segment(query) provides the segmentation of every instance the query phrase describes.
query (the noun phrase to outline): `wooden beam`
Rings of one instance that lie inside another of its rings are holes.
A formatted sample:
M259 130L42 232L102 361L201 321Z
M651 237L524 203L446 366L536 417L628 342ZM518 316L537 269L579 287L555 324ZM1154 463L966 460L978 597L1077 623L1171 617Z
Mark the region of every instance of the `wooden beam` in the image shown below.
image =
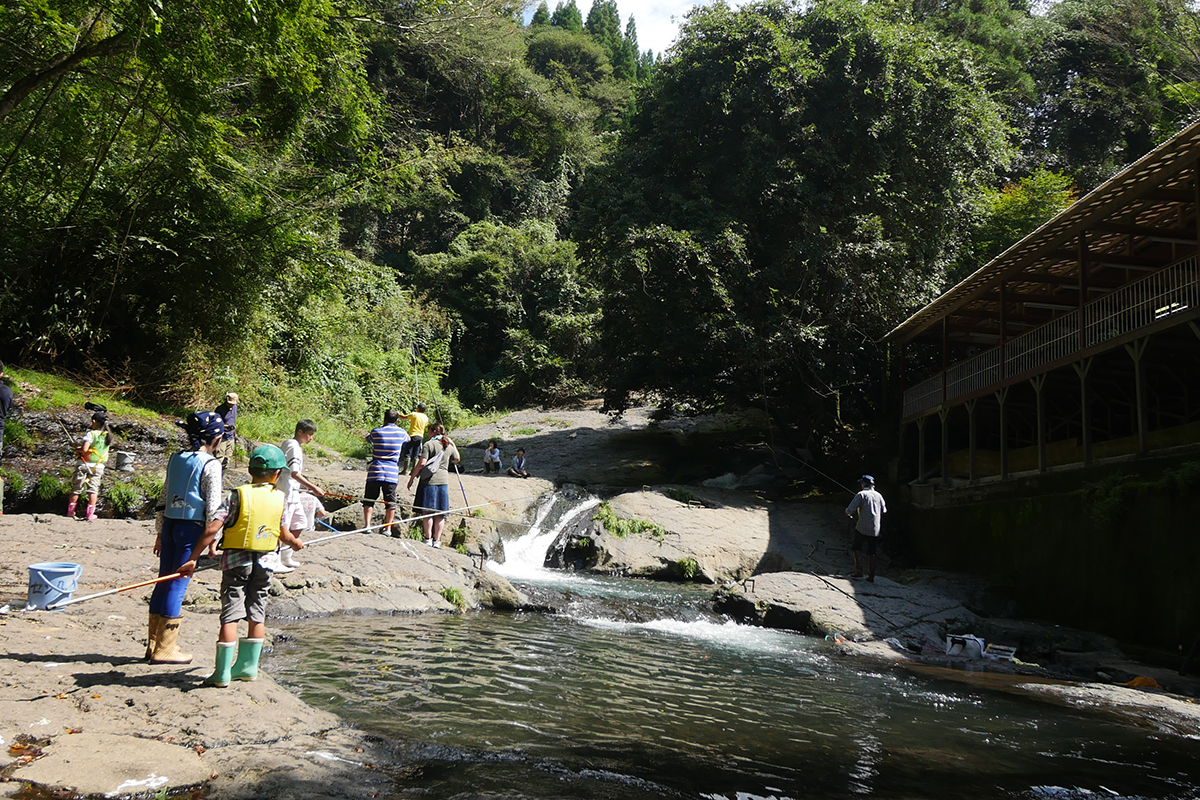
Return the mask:
M1165 259L1123 254L1104 253L1091 251L1088 255L1089 265L1099 265L1133 267L1161 268L1172 262L1169 257ZM1077 266L1078 262L1078 250L1059 249L1048 254L1061 261L1070 261ZM1196 239L1192 238L1184 242L1194 244Z
M1195 201L1190 190L1182 189L1173 189L1157 187L1145 193L1143 197L1148 199L1190 204Z
M1092 230L1134 237L1140 237L1162 242L1195 245L1197 238L1194 232L1179 228L1160 228L1149 226L1124 224L1105 222L1093 226ZM1096 254L1095 258L1098 262L1104 260L1104 255Z

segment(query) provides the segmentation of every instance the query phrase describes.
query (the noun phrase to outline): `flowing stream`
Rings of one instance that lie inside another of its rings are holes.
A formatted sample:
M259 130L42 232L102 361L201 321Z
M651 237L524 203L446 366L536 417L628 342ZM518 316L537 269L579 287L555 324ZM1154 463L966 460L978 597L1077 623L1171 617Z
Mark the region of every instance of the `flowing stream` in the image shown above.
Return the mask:
M453 798L704 798L708 800L795 800L855 795L886 798L1097 798L1104 797L1195 798L1200 784L1200 742L1160 734L1008 693L833 656L819 639L734 624L711 613L710 588L591 576L544 569L542 563L559 530L596 504L555 497L543 504L529 533L506 543L506 563L490 565L536 601L564 610L559 614L480 613L327 619L280 627L294 634L276 647L267 668L310 702L390 741L403 769L394 797Z

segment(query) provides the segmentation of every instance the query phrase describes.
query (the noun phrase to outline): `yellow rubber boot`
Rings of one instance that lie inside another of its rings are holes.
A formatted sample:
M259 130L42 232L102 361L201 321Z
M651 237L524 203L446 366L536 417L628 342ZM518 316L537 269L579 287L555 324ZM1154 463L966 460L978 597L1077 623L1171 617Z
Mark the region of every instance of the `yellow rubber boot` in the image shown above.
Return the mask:
M150 613L148 621L148 637L145 655L145 659L149 661L153 656L156 647L163 618L159 615L154 613Z
M231 679L231 669L234 661L237 644L233 642L218 642L216 646L215 667L214 673L204 680L203 684L220 688L228 687Z
M180 652L177 642L180 625L180 618L167 618L163 617L160 624L159 635L150 662L154 664L189 664L193 659L192 654Z

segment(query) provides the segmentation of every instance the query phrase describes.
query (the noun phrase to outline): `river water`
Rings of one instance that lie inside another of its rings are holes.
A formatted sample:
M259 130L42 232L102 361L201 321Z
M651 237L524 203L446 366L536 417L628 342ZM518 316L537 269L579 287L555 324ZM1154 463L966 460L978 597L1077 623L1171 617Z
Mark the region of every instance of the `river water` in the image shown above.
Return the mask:
M890 798L1190 798L1200 796L1200 742L1145 730L1009 693L836 656L819 639L734 624L710 613L710 589L546 571L539 565L565 517L590 511L561 501L543 506L531 532L506 544L507 563L494 566L534 600L563 610L557 614L480 613L327 619L281 627L295 635L277 645L267 668L311 704L331 711L390 742L401 765L394 797L453 798L701 798L712 800L804 799L855 796Z

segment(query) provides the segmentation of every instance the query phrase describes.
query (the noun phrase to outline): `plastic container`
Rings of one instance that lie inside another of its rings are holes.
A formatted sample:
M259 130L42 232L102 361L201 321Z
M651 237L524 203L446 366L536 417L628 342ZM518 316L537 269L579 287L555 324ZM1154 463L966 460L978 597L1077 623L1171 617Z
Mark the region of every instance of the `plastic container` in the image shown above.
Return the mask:
M82 570L81 565L65 562L46 562L29 565L29 583L26 610L39 610L58 602L70 599L72 594L78 587L78 579Z

